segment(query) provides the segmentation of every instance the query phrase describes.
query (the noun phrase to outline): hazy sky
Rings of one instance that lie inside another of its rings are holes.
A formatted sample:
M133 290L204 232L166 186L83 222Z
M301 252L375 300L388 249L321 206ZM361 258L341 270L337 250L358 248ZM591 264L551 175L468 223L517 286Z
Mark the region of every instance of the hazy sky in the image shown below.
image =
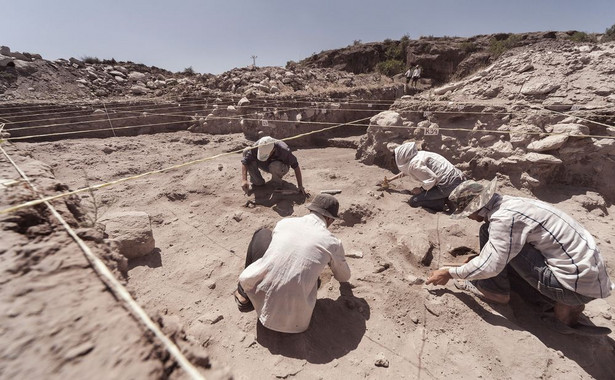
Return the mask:
M468 36L501 32L560 31L574 30L602 33L615 22L615 0L518 0L514 1L444 0L331 0L327 1L261 0L166 0L0 0L0 45L9 46L12 51L39 53L46 59L94 57L142 63L180 72L191 65L196 72L216 74L252 63L251 55L256 55L258 66L284 66L288 60L301 60L315 52L347 46L357 39L366 42L381 41L387 38L398 39L407 33L413 40L423 36Z

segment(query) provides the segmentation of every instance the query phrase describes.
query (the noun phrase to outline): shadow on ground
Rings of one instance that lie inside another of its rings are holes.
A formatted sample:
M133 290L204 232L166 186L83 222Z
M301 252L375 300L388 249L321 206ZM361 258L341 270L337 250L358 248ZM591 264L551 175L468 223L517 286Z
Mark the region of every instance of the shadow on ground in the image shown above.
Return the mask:
M551 306L551 302L527 284L521 283L516 281L513 288L516 291L511 294L511 302L507 305L490 305L495 312L490 311L484 307L472 296L462 291L456 292L446 289L439 289L430 292L440 295L447 293L454 295L486 322L492 325L506 327L512 330L526 330L537 338L545 345L561 353L569 359L574 361L594 379L612 379L615 372L615 341L608 336L586 336L574 334L563 334L557 331L555 326L543 320L545 313Z
M262 186L254 187L251 194L254 194L254 200L249 200L246 204L247 207L256 206L263 206L271 208L282 217L286 217L292 215L294 211L294 205L299 204L304 204L307 198L304 194L298 192L294 193L293 192L298 190L296 186L283 180L280 184L276 185L270 182L268 182Z
M266 328L259 322L257 326L257 341L272 353L292 358L302 359L315 364L324 364L341 357L357 348L366 331L366 322L370 317L370 309L368 304L364 299L355 297L349 284L344 282L340 287L340 296L335 301L330 299L319 299L316 304L310 325L306 332L297 334L290 334L275 332Z

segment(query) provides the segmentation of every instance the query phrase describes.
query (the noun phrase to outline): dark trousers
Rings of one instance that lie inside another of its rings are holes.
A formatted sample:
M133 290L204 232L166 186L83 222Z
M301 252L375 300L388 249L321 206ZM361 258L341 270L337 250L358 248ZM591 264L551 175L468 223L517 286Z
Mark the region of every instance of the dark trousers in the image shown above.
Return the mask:
M254 233L247 250L245 264L244 268L246 268L251 264L263 257L271 242L272 238L272 231L267 228L261 228ZM244 298L248 299L248 297L239 283L238 284L238 291Z
M475 285L492 292L500 294L509 294L511 287L509 276L511 270L540 293L553 301L568 305L582 305L594 299L580 294L563 287L553 274L547 265L541 252L529 244L525 244L520 253L507 264L503 271L494 277L488 279L472 281ZM481 225L479 237L481 250L489 239L488 222Z
M460 178L449 185L436 186L426 191L424 190L420 193L411 197L409 203L411 207L421 207L430 209L434 211L444 211L445 205L449 204L449 208L453 208L452 201L450 204L448 197L455 188L465 180L465 178Z

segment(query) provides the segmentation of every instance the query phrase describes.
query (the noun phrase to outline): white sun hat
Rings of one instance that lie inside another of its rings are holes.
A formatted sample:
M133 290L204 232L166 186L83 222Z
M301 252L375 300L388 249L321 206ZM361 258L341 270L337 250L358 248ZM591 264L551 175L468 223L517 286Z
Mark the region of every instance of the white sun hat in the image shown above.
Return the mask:
M255 144L258 148L257 153L257 159L260 161L266 161L269 157L274 148L274 144L277 140L269 136L266 136L259 139Z

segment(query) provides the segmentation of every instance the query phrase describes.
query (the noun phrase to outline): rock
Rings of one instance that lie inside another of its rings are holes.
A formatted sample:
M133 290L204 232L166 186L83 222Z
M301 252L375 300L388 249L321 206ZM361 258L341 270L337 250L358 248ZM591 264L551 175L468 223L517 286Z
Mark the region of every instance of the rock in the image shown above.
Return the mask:
M199 321L205 324L209 324L211 325L215 324L223 319L224 319L223 315L216 313L210 313L199 318Z
M539 135L536 135L545 132L540 128L534 125L528 124L521 124L523 125L515 126L510 128L510 143L516 146L523 145L527 145L531 141Z
M529 174L525 172L521 174L520 180L521 178L521 183L527 187L532 188L538 187L540 184L540 180L537 179L529 175Z
M398 242L398 245L405 247L410 255L414 260L418 264L429 266L433 258L433 245L428 236L419 230L411 235L407 235L400 238Z
M434 94L437 95L443 95L450 91L454 91L455 90L463 85L463 82L457 82L455 83L451 83L443 86L439 88L434 89Z
M606 212L607 204L604 198L599 194L595 192L587 192L586 194L578 195L574 195L571 199L581 204L586 210L591 211L595 209L599 209Z
M69 62L77 66L75 67L80 68L85 67L85 63L82 61L71 57L69 60Z
M138 85L133 85L130 90L133 95L144 95L148 93L149 91L146 87Z
M535 164L550 164L557 165L562 164L562 160L554 156L545 154L535 153L529 153L524 156L524 160Z
M561 135L551 135L541 140L535 141L528 144L527 149L530 151L538 152L549 151L558 149L565 144L568 139L568 135L563 134Z
M615 139L608 138L604 138L604 139L595 140L593 143L599 153L604 154L611 155L615 155Z
M237 222L239 222L243 219L242 218L243 213L241 212L238 212L234 213L234 214L232 218Z
M107 215L101 221L105 226L105 231L109 237L109 239L117 248L120 254L129 259L140 257L147 255L153 251L155 247L155 242L151 227L150 218L148 214L144 212L134 211L128 211Z
M126 76L125 73L122 72L118 70L112 70L107 73L113 76L118 76L124 78Z
M375 366L380 367L388 368L389 366L389 362L386 358L384 354L385 353L380 352L376 355L375 362Z
M355 250L354 250L345 254L346 257L353 258L362 258L364 257L363 252Z
M527 95L544 95L550 93L554 91L560 87L560 85L553 82L554 81L545 80L541 78L532 79L524 84L520 94Z
M578 124L574 124L556 124L552 126L552 133L557 134L566 134L570 136L586 135L590 135L589 127L582 125Z
M406 276L406 278L410 285L420 285L424 283L424 279L418 277L412 274L410 274Z
M376 125L381 127L392 126L402 126L402 120L400 114L394 111L384 111L374 116L370 120L370 125Z
M212 289L212 290L216 288L216 282L214 281L209 281L208 283L207 281L207 285L206 283L208 289Z
M128 78L131 80L136 81L142 80L147 76L143 73L134 71L128 74Z

